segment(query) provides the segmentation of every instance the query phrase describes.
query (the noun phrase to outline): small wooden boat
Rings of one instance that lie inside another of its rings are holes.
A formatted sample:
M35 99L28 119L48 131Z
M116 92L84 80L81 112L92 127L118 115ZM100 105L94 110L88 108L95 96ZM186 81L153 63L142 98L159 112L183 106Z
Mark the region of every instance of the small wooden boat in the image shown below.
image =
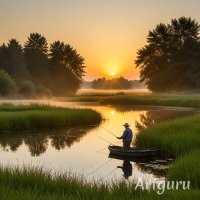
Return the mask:
M155 156L157 152L155 151L157 150L150 149L134 148L130 148L130 150L126 151L122 148L124 147L119 146L109 145L108 150L109 148L110 154L112 154L120 156L136 158L137 157L150 157Z

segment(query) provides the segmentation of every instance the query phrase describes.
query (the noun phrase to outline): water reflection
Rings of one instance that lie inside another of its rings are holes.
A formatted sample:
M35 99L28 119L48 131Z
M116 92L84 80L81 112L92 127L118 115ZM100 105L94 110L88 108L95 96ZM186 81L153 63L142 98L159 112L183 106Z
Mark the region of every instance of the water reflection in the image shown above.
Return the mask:
M162 177L166 176L168 170L173 161L173 159L162 159L162 161L159 157L147 158L127 158L122 156L118 156L111 154L110 153L109 158L120 160L123 161L122 165L116 167L122 170L124 179L127 179L133 175L131 174L134 174L133 164L136 165L141 172L146 173L152 174L158 177Z
M132 172L133 168L132 170L132 165L130 161L126 160L125 161L124 159L123 164L122 166L118 166L116 167L122 169L124 175L123 175L125 179L128 179L128 177L132 176Z
M10 151L9 150L13 152L17 151L19 147L23 144L27 146L31 156L39 156L44 153L45 153L49 145L57 150L65 149L67 147L71 148L70 147L76 142L80 142L83 137L90 131L95 128L93 127L85 128L79 127L81 128L68 128L55 131L42 132L32 133L8 133L0 134L0 145L3 150L8 151Z

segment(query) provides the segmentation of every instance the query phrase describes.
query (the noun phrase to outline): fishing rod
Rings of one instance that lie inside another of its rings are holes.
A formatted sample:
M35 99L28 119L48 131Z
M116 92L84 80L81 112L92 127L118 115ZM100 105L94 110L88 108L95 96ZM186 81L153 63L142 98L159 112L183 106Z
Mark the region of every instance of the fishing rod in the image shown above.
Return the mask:
M99 152L98 153L108 148L107 146L103 148L95 152Z
M116 135L101 125L102 128L106 130L106 131L110 133L115 137L118 137Z
M112 143L101 137L95 134L95 136L96 136L108 143L112 145L114 145Z

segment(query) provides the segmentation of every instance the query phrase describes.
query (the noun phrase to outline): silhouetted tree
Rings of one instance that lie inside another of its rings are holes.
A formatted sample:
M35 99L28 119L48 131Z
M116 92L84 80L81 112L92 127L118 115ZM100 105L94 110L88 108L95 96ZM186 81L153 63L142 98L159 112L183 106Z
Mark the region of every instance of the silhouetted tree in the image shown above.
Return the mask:
M54 43L50 45L50 55L49 53L51 63L50 72L52 76L56 76L60 79L56 79L51 86L51 89L58 95L62 95L71 94L75 92L80 86L82 84L84 73L85 73L84 68L84 59L69 45L59 41L55 41ZM56 89L59 88L59 90Z
M110 79L110 80L103 77L104 78L99 78L94 80L92 83L92 88L97 89L131 89L132 87L132 81L130 81L126 79L123 77L116 78Z
M11 39L6 46L5 44L0 47L0 64L1 68L5 70L13 79L15 79L18 84L20 84L25 80L30 79L30 75L26 67L25 59L24 59L22 46L19 43L16 39Z
M27 65L27 67L29 71L32 76L33 81L37 84L41 84L48 85L49 75L49 70L48 51L48 45L47 41L45 37L38 33L31 33L26 42L24 46L24 53Z
M136 65L140 70L140 75L141 81L145 82L149 89L153 91L164 92L166 91L196 89L199 88L200 72L199 56L200 52L200 48L199 33L200 27L198 23L190 18L182 17L178 19L172 19L171 24L158 24L154 30L149 32L147 39L147 45L138 50L137 54Z
M85 72L84 58L78 54L76 50L68 44L58 41L54 42L50 47L50 53L49 50L47 41L45 37L38 33L31 33L26 42L23 49L18 40L14 39L9 40L8 44L2 44L0 47L0 69L4 70L11 78L11 79L15 80L18 86L20 95L31 98L39 97L51 96L52 93L53 92L54 95L65 95L74 94L80 87L82 83ZM52 92L51 92L49 89L51 87Z

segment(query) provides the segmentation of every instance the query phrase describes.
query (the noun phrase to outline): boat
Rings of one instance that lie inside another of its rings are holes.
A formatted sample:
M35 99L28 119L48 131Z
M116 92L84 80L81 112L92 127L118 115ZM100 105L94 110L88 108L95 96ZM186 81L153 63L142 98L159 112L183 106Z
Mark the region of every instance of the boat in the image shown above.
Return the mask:
M148 149L136 148L132 148L131 146L130 150L125 151L122 146L109 145L108 148L110 152L110 154L116 155L119 156L127 157L131 158L135 158L150 157L156 156L157 152L156 150L152 149Z

